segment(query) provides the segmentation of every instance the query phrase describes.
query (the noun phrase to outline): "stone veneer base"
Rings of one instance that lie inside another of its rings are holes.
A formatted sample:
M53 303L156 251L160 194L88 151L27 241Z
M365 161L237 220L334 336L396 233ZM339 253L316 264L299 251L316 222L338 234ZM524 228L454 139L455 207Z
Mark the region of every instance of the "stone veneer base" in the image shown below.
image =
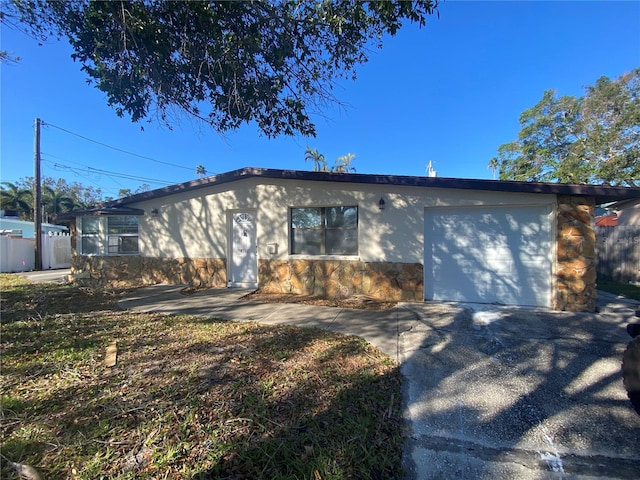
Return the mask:
M175 259L132 256L111 256L105 257L79 256L75 255L72 259L71 272L75 282L84 285L95 285L117 287L135 287L162 283L173 284L186 284L197 287L208 288L223 288L227 286L226 259L208 258L179 258Z
M423 264L411 263L373 262L304 259L282 260L274 260L260 259L259 264L259 283L261 291L269 293L288 293L319 296L329 298L344 298L354 295L365 295L382 300L407 301L423 301Z
M330 298L344 298L359 294L382 300L409 301L423 301L423 268L421 264L410 264L386 262L369 263L358 261L306 260L261 260L259 262L259 285L262 292L314 295ZM189 285L206 288L223 288L227 286L225 259L193 259L185 258L173 259L130 256L112 256L106 257L74 256L72 260L72 274L76 282L83 285L122 287L134 287L161 283Z

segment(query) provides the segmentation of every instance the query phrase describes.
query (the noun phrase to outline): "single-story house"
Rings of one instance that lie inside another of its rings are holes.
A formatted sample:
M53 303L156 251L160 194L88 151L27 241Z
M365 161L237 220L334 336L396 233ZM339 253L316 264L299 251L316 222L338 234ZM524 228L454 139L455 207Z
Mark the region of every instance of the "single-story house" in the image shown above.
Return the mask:
M0 214L0 232L3 234L25 238L35 238L35 231L34 222L22 220L19 217L15 216ZM55 234L63 233L69 231L68 227L61 225L56 225L43 222L41 226L41 232L45 235L50 233Z
M257 287L266 292L284 292L339 297L361 294L382 299L476 302L545 307L561 310L594 311L596 294L594 205L640 197L640 190L618 187L514 182L502 181L245 168L118 199L88 210L72 212L75 248L71 271L77 282L123 286L137 286L160 283L189 284L198 287Z

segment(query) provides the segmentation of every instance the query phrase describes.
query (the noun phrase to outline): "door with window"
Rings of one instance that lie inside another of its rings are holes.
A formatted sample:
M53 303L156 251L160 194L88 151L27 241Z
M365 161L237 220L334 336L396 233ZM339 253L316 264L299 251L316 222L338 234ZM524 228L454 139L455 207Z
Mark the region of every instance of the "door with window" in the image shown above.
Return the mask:
M230 282L231 286L242 287L257 287L257 266L256 227L255 214L250 212L236 212L232 214L231 239L231 255Z

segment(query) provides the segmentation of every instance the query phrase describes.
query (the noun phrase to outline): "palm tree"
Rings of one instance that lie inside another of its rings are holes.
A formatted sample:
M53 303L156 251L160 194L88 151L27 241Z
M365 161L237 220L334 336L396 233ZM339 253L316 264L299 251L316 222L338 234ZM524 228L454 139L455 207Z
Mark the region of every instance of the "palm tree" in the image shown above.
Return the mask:
M351 161L357 156L355 154L347 153L347 154L336 159L336 164L331 169L332 172L339 173L343 173L356 172L355 168L350 166Z
M494 181L496 178L496 171L497 171L499 167L499 163L497 158L493 157L490 161L488 165L488 169L492 170Z
M46 221L53 219L58 215L72 210L78 206L77 202L71 197L59 190L55 190L52 188L47 186L43 186L42 191L42 204L44 208L44 212L46 217Z
M318 172L320 171L324 172L328 171L327 166L326 160L323 154L319 153L317 149L311 149L308 145L305 152L305 161L311 160L314 164L313 169L314 172Z
M31 190L21 188L14 184L9 182L1 182L2 186L0 189L0 208L4 210L15 210L22 219L29 219L32 217L33 205L33 194Z
M204 178L202 177L206 176L207 172L206 168L202 165L198 165L196 168L195 172L199 177L200 178Z

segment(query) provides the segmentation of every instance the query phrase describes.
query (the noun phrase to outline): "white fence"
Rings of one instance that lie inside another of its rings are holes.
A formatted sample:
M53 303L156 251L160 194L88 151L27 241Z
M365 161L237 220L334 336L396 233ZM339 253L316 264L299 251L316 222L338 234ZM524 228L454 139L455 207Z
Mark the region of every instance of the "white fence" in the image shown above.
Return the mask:
M4 273L13 272L19 272L30 271L34 269L35 261L35 240L31 238L27 239L21 238L14 238L6 236L0 236L0 272Z
M596 227L597 251L597 275L625 283L632 282L640 282L640 226L633 225L605 227Z
M17 238L6 236L0 236L0 272L5 273L31 271L35 269L35 239L31 238ZM71 238L69 234L58 234L52 235L46 234L42 236L42 270L69 268L71 264Z
M47 234L42 236L42 266L43 270L69 268L71 265L71 236L67 233L65 234L62 233L58 234Z

